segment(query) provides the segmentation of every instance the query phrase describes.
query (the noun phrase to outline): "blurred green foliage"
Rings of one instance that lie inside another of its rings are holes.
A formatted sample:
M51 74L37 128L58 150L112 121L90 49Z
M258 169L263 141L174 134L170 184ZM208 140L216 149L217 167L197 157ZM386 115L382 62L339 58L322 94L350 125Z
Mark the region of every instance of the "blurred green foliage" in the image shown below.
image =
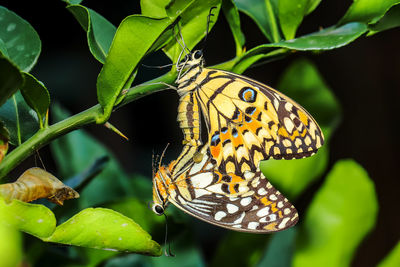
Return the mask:
M32 265L51 266L96 266L203 266L207 264L214 266L349 266L361 242L374 227L378 210L378 204L374 186L366 171L352 159L346 159L329 166L329 140L340 121L340 105L314 64L305 58L301 58L286 69L277 88L297 101L312 113L321 126L326 138L326 145L313 157L299 160L262 162L261 168L274 185L291 199L295 199L319 179L323 181L304 214L300 214L300 225L286 231L270 235L256 235L231 231L211 240L217 242L210 261L206 261L192 219L173 208L168 209L172 225L170 241L176 256L155 258L126 252L158 256L162 253L160 245L151 239L149 232L162 241L165 218L155 216L146 206L151 197L151 179L125 173L114 155L101 143L82 130L67 134L49 131L52 153L58 169L58 177L65 177L64 182L80 189L81 198L59 207L23 203L15 200L6 204L0 197L0 266L15 266L26 262ZM95 11L80 4L81 1L65 1L68 9L86 31L89 50L98 61L104 64L97 81L97 96L103 112L97 116L97 123L103 123L125 96L123 90L129 88L137 73L138 63L150 53L161 49L175 63L182 49L174 38L173 29L179 22L187 48L193 49L205 36L206 18L212 6L217 6L211 26L216 22L218 14L224 14L232 32L236 47L236 55L232 60L219 64L219 68L241 73L253 64L266 62L290 55L294 51L318 51L335 49L347 45L367 32L370 35L399 25L399 1L367 0L354 1L342 19L338 19L338 23L321 31L302 36L296 36L297 29L305 17L318 7L319 0L301 1L295 6L291 1L265 0L242 1L238 0L190 0L141 0L142 13L129 16L116 28L105 18ZM5 7L0 7L0 17L5 26L0 28L0 73L0 85L1 95L0 120L10 135L10 143L18 148L6 156L11 159L0 164L0 169L21 162L12 158L22 147L27 146L26 140L37 140L39 148L50 141L43 142L43 132L48 129L49 93L45 85L28 73L36 63L41 49L40 38L29 23ZM239 11L252 18L266 38L266 43L245 51L245 35L240 27ZM52 105L52 114L56 122L72 122L71 115L59 106ZM398 244L379 266L395 266L399 265L400 251ZM21 231L36 237L30 240L28 248L23 252ZM59 249L42 241L72 245ZM35 150L31 148L21 157L26 157ZM177 75L173 67L169 74Z

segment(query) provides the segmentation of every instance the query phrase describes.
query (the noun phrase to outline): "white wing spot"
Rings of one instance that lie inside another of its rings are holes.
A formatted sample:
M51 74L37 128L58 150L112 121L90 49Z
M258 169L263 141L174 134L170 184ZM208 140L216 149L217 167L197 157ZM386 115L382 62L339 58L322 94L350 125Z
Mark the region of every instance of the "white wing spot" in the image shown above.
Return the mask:
M219 212L216 212L214 216L215 220L219 221L224 218L227 214L226 213L222 211L217 211Z
M289 119L291 118L285 117L284 120L284 124L286 128L289 133L292 133L294 127L294 123Z
M269 214L269 209L270 209L269 207L265 207L261 209L255 214L259 217L263 217Z
M291 218L288 217L284 218L280 224L278 226L279 229L281 229L285 227L287 222L287 221Z
M251 197L247 197L242 199L241 199L240 203L242 206L246 206L250 204L252 200L252 199Z
M226 206L228 212L232 214L238 211L239 209L237 206L232 204L228 203Z
M250 229L255 230L259 225L259 223L257 222L250 222L248 225L248 229Z
M285 208L287 209L284 209L284 214L286 215L290 214L291 210L289 208Z
M205 172L207 173L203 173L193 176L191 179L191 180L193 187L198 188L204 188L211 184L213 180L213 174L210 172Z
M232 223L236 224L240 224L243 220L243 219L245 216L245 212L243 212L239 218Z
M271 194L269 197L270 200L275 201L277 200L277 198L275 194Z
M264 189L266 188L260 188L257 193L262 196L267 194L268 192Z

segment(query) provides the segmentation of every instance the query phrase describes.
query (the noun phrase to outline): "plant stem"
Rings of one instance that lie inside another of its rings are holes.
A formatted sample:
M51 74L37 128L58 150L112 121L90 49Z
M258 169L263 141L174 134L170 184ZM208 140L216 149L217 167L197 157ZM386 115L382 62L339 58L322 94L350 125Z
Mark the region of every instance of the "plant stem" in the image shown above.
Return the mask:
M84 126L95 122L97 117L103 115L103 108L98 104L90 108L77 114L67 118L50 126L42 128L26 141L17 147L6 156L0 164L0 179L4 177L9 172L29 156L33 154L37 150L51 142L53 140L74 130L81 128ZM123 106L137 99L155 92L166 89L165 83L173 83L176 76L175 72L170 72L162 76L149 82L131 88L120 103L116 108Z

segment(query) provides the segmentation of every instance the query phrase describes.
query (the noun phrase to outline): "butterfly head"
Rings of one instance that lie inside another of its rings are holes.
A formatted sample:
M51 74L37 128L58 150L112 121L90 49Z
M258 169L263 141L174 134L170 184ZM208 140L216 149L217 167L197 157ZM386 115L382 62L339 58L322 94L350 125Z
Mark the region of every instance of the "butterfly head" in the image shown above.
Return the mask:
M198 67L202 67L204 64L203 54L202 50L195 50L195 51L190 53L186 55L185 56L183 60L178 66L178 71L181 71L191 69Z
M168 198L169 194L168 192L170 183L171 183L170 173L168 169L164 166L160 166L157 172L154 174L153 179L153 202L151 207L154 213L158 215L162 215L163 214L165 209L168 204Z

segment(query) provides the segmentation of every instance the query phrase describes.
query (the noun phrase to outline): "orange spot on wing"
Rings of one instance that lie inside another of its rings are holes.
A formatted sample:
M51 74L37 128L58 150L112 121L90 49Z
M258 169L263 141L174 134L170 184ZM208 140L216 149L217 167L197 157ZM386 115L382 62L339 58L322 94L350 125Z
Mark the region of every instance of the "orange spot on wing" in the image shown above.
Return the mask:
M285 137L289 137L289 135L285 128L281 126L278 131L278 135Z
M216 159L218 158L221 151L221 142L216 146L211 146L210 148L212 156Z
M308 126L308 118L302 111L298 110L298 113L300 121L305 125Z
M263 206L269 206L272 202L267 199L267 197L264 197L259 200L265 205Z
M276 208L276 203L272 203L271 206L271 211L274 213L279 210Z
M278 214L279 218L283 218L283 216L282 211L279 211Z
M272 230L276 230L276 228L277 222L274 222L269 224L265 226L264 225L264 229L274 231Z

